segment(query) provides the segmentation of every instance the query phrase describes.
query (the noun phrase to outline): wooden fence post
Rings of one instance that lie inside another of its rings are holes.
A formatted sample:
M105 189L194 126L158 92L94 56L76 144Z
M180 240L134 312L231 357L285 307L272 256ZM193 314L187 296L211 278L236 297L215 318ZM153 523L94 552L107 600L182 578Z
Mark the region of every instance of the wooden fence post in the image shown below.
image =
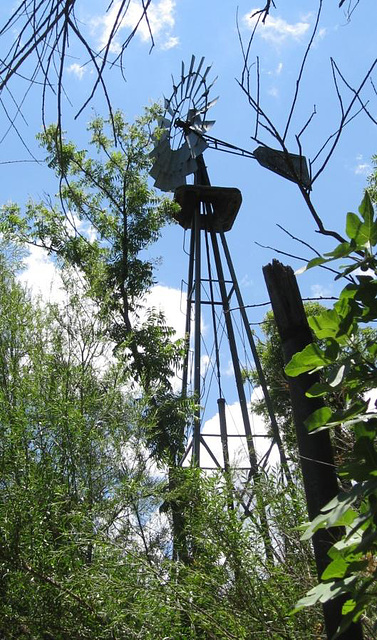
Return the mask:
M326 430L310 434L303 423L313 411L324 406L321 398L307 398L306 392L320 377L316 374L302 374L297 377L288 379L293 414L309 517L312 521L326 504L337 495L339 490L329 432ZM289 362L293 355L313 341L295 276L291 267L282 265L278 260L274 261L262 268L281 340L285 364ZM321 529L315 533L312 540L318 574L319 578L330 561L327 552L337 538L341 537L342 529L333 527L331 530ZM323 608L327 637L331 639L340 624L342 606L346 598L340 597L324 604ZM363 640L361 624L353 624L340 636L338 640Z

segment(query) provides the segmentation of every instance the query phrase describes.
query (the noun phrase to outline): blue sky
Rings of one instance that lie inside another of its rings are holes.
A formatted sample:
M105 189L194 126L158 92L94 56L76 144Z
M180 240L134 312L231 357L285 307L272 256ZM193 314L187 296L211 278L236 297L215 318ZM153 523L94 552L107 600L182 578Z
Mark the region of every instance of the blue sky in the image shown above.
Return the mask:
M179 77L181 59L188 63L193 53L212 65L212 77L219 76L213 92L220 99L209 115L217 121L210 134L251 150L257 146L250 138L254 130L254 115L237 83L242 71L242 58L236 26L236 14L241 35L246 43L250 32L250 16L257 5L243 0L237 3L189 0L152 0L150 18L156 45L150 53L150 38L145 24L138 32L125 53L125 83L116 68L108 71L106 78L113 107L123 109L130 120L139 114L144 106L171 94L171 75ZM270 259L272 253L255 247L254 240L302 254L276 227L276 223L283 224L294 234L325 248L330 245L314 233L315 227L294 185L260 167L256 162L208 150L205 157L213 184L238 187L242 191L244 203L229 240L236 248L239 277L252 281L257 288L254 294L258 300L265 297L260 282L260 265ZM288 145L293 152L297 151L295 137L316 105L317 114L302 140L305 156L313 157L322 143L338 127L339 107L331 75L330 57L334 58L350 83L357 86L375 56L375 21L377 10L374 0L362 0L348 24L343 11L338 9L336 1L326 0L318 33L308 60ZM292 0L287 4L280 1L268 20L256 35L249 62L260 56L261 103L275 125L282 130L289 110L299 66L314 23L317 2ZM377 150L374 125L362 114L346 128L338 148L324 173L315 184L313 201L327 226L343 231L345 212L358 206L370 164L370 158ZM69 136L86 145L85 124L94 112L104 114L106 106L100 90L77 121L72 118L92 88L93 72L77 42L71 40L64 84L73 106L64 103L64 124ZM36 197L55 188L54 180L46 168L29 165L3 165L1 184L2 200L23 200L29 196ZM105 12L106 1L78 0L76 15L85 25L94 47L105 41L112 15ZM42 156L34 141L34 135L40 128L40 89L34 86L23 104L22 113L27 123L19 116L17 123L20 133L38 158ZM12 129L0 144L0 160L18 160L30 157ZM160 273L163 283L178 286L176 281L169 282L169 242L180 230L168 230L161 248L165 264ZM140 12L140 0L132 0L126 23L119 33L119 40L128 34ZM49 96L46 120L54 120L56 116L54 99ZM20 97L25 86L19 79L10 86L14 96ZM371 110L376 107L376 98L369 85L363 96L371 99ZM9 126L4 116L0 128L0 140ZM2 97L10 113L14 108L8 94ZM313 275L302 277L302 286L311 285ZM8 10L2 5L0 17L3 21ZM266 136L263 141L272 146L277 146ZM19 179L21 166L22 184Z
M116 67L106 71L106 80L113 108L123 110L131 121L148 105L171 94L171 75L179 78L181 61L188 65L192 54L212 65L212 77L219 76L212 94L220 97L209 116L217 121L210 134L252 151L257 146L252 139L255 123L254 114L237 82L241 77L243 64L239 36L247 43L253 25L250 16L259 6L248 0L200 0L152 0L149 16L155 43L153 50L146 23L137 33L124 54L125 82ZM267 300L261 267L278 254L257 246L254 241L309 258L313 256L308 249L292 241L276 225L281 224L290 232L323 251L331 249L335 241L317 236L314 223L295 185L259 166L255 161L207 149L205 158L213 185L239 187L243 196L243 205L228 239L246 304L258 304ZM377 8L375 0L361 0L349 22L336 0L325 0L320 25L309 56L288 139L289 150L297 152L296 136L316 106L316 114L302 139L304 155L312 159L327 137L337 130L340 108L332 77L330 59L334 59L351 86L357 87L376 56L375 31ZM299 68L314 25L318 3L312 0L276 0L277 7L256 34L250 54L250 64L259 58L261 104L277 128L283 130L289 112ZM348 125L330 162L315 184L312 199L326 226L343 234L346 212L357 208L371 168L371 156L377 152L376 127L363 113ZM71 39L65 71L65 88L71 103L64 101L64 127L78 145L87 146L86 124L94 112L106 116L106 105L100 90L77 120L73 117L92 90L93 71L77 41ZM57 190L55 178L43 164L0 164L1 200L24 202L29 196L36 199ZM169 287L171 323L182 315L173 311L186 270L186 257L182 249L183 233L179 226L168 227L152 253L163 258L158 274L159 286ZM109 2L100 0L77 0L76 14L95 49L106 41L111 15L105 12ZM33 137L41 128L41 88L35 85L26 97L17 121L18 131L36 158L43 157ZM0 125L0 162L30 159L30 155L8 123L4 110ZM316 269L300 276L299 285L304 297L336 294L336 287L327 272ZM9 113L14 113L13 97L19 101L27 87L21 78L15 78L10 87L12 94L3 92L3 104ZM128 13L119 35L119 41L128 35L140 13L140 0L131 0ZM36 258L22 278L32 283L46 281L47 266ZM376 118L377 96L368 82L362 95ZM48 95L46 121L56 120L56 106L53 96ZM2 24L11 10L11 3L1 3L0 18ZM266 310L257 308L250 313L251 322L259 322ZM348 104L351 93L340 81L344 103ZM298 268L302 263L281 256L283 262ZM255 87L255 66L251 70L253 91ZM263 142L276 146L266 134ZM10 43L16 34L10 31L7 36ZM115 41L112 56L118 53Z

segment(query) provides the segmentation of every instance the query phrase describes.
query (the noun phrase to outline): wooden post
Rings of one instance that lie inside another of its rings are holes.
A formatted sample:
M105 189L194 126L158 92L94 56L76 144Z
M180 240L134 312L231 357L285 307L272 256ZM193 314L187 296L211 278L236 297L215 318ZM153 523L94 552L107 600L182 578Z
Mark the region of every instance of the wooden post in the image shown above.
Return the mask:
M314 519L325 505L338 494L339 490L330 438L327 430L310 434L303 423L313 411L324 406L321 398L307 398L306 392L320 377L316 374L302 374L297 377L288 379L292 408L296 431L297 442L301 465L309 518ZM263 269L265 279L282 345L284 360L286 365L295 354L313 341L295 276L291 268L283 265L276 259L270 264L266 265ZM330 561L327 552L337 538L339 539L342 533L340 528L322 529L316 532L312 540L319 579ZM327 637L332 639L341 621L341 609L346 598L342 596L324 604L323 608ZM362 640L363 636L360 623L352 625L340 636L338 640Z

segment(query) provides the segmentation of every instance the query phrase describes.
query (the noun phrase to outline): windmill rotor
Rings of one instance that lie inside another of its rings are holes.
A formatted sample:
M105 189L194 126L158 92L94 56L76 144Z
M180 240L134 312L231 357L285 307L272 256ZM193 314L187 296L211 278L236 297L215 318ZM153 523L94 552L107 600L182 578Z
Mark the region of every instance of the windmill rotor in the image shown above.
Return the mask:
M208 84L207 79L211 69L211 65L204 68L204 57L202 57L196 67L196 59L193 54L187 71L182 60L180 80L176 81L172 78L173 91L169 99L164 99L165 114L157 121L162 132L157 140L154 148L150 155L153 160L153 165L150 174L155 180L155 186L163 191L174 191L177 187L186 184L186 177L197 171L198 165L196 160L208 148L257 160L260 165L289 180L301 185L310 192L311 188L311 179L306 158L302 155L290 153L286 150L276 150L265 145L251 151L208 135L215 121L207 119L208 110L217 103L218 97L209 101L209 95L218 77Z
M214 120L207 120L207 111L216 104L218 97L209 101L209 94L215 82L216 78L208 85L207 78L211 69L211 65L207 66L203 72L204 58L203 56L196 67L196 57L193 54L187 72L183 61L181 68L181 75L178 83L172 77L173 91L170 98L164 100L165 111L158 123L162 132L151 154L153 164L150 174L155 179L155 186L163 191L174 191L176 187L186 184L186 177L197 170L196 159L209 147L203 136L209 131L214 124Z

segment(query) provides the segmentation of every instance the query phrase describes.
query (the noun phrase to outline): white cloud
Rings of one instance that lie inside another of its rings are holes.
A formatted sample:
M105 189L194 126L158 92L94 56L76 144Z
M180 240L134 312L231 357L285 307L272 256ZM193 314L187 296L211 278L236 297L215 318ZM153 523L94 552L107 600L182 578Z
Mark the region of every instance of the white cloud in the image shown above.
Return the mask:
M227 430L228 434L232 436L228 441L229 457L231 466L238 467L247 467L249 464L249 459L240 405L237 401L231 405L227 405L225 410ZM213 417L205 421L201 432L204 437L207 444L220 464L223 464L223 456L220 435L219 415L217 412ZM271 439L267 435L267 428L262 417L252 413L249 414L251 428L253 436L259 436L254 439L254 445L257 455L258 460L261 460L267 452L271 443ZM203 446L201 449L201 466L206 467L214 467L214 462ZM269 466L274 467L278 464L279 457L276 445L272 450L269 457ZM258 388L253 391L252 398L254 402L261 394L261 390ZM205 434L218 434L218 438L212 436L205 438ZM190 460L190 455L187 456L187 465Z
M234 370L233 363L230 359L228 362L227 368L222 371L223 375L227 377L231 377L234 376Z
M185 325L185 321L186 299L178 288L177 289L161 285L155 285L145 299L145 304L146 308L154 308L158 311L162 311L165 314L166 324L174 329L176 333L176 338L180 338L184 337Z
M360 163L356 165L354 169L354 173L357 175L362 175L367 176L370 174L372 170L372 166L368 163Z
M175 36L170 36L161 46L161 48L164 50L168 50L175 47L179 44L179 38Z
M358 154L356 157L356 161L357 163L355 167L354 168L354 173L357 175L369 175L372 171L372 166L367 162L365 162L362 154Z
M30 289L33 295L41 296L44 301L58 302L62 302L66 297L59 271L54 263L43 248L36 247L31 247L29 255L24 261L25 269L18 277L19 281Z
M281 43L287 40L300 41L306 34L310 27L310 23L307 17L295 23L290 24L282 18L268 15L264 23L260 22L258 26L257 33L265 40L275 43ZM250 30L253 30L256 24L258 17L256 14L260 9L253 9L244 16L244 21Z
M209 366L210 364L210 359L208 355L203 355L200 360L200 368L201 376L204 377L205 377L206 374Z
M327 287L325 287L320 284L315 284L311 286L311 290L314 297L327 297L332 295L332 289Z
M168 49L177 46L179 41L177 37L171 35L171 31L174 27L175 23L174 13L175 7L175 0L160 0L152 3L147 10L148 22L143 15L143 8L142 3L138 0L130 0L125 14L122 19L118 29L117 35L114 39L111 46L111 51L116 54L120 52L121 46L119 39L120 31L124 29L133 30L137 27L137 34L143 42L150 42L150 27L155 41L161 48ZM91 23L95 30L98 30L101 49L106 46L118 14L121 4L120 0L117 0L105 14L92 19Z
M274 86L269 88L267 93L271 96L275 98L277 98L279 95L279 91L277 87Z
M248 274L245 274L240 281L240 286L243 290L244 289L253 285L253 281L249 276Z
M86 71L86 67L82 66L77 63L72 63L72 64L68 66L67 71L72 74L76 76L80 81Z

